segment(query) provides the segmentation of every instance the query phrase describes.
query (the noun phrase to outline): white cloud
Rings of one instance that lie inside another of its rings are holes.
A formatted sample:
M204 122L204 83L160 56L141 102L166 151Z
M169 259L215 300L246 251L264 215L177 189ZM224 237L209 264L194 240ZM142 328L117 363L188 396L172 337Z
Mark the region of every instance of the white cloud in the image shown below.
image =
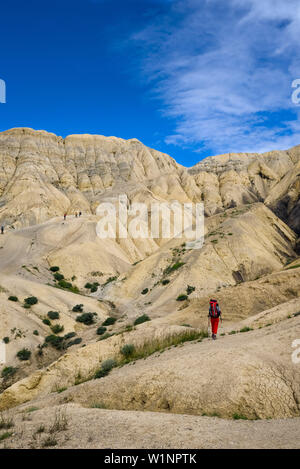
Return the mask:
M135 35L133 39L143 46L142 68L144 76L148 78L155 94L162 101L165 115L173 117L176 123L173 134L166 138L166 142L182 145L192 145L205 150L210 149L215 153L231 151L262 151L274 148L282 149L300 143L299 109L291 101L291 82L300 76L299 32L300 28L300 6L298 0L225 0L179 0L173 2L168 14ZM287 121L287 111L295 114L290 116Z

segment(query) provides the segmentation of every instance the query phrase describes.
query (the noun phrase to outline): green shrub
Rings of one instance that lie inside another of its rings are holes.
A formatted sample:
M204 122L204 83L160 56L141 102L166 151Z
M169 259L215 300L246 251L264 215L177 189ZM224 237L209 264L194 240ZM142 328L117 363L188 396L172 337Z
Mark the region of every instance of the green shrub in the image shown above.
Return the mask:
M186 290L187 294L188 295L189 295L193 292L195 291L195 287L193 286L188 285Z
M173 272L174 271L175 271L185 264L186 263L182 262L179 261L177 262L176 263L172 265L167 267L163 272L164 275L167 275Z
M148 315L144 314L139 317L134 321L134 325L138 325L151 320Z
M48 269L52 272L57 272L61 269L57 266L53 266Z
M88 283L85 284L85 288L87 289L91 289L93 285L92 284L88 282Z
M1 377L4 378L6 378L10 376L13 376L16 372L17 370L18 369L11 366L10 366L3 368L3 369L1 373Z
M38 330L34 330L33 333L34 335L38 336L39 334Z
M64 275L60 274L61 273L56 272L53 277L56 279L54 280L60 281L64 279Z
M77 345L81 343L82 342L82 338L79 337L71 341L66 344L66 348L68 348L74 345Z
M4 343L7 344L11 341L10 340L9 337L4 337L3 340Z
M107 328L106 327L100 326L97 330L97 335L103 335L107 330Z
M253 330L252 328L248 327L244 327L241 329L240 330L241 333L247 332Z
M120 349L120 353L126 358L128 358L133 354L135 350L135 346L132 344L126 344Z
M58 282L55 286L62 289L70 291L74 293L79 293L79 291L78 287L67 281L63 279L63 280L58 281Z
M26 309L27 309L31 308L31 305L30 304L26 304L26 303L22 306Z
M148 293L149 289L148 288L144 288L146 289L142 290L141 294L144 295Z
M161 281L162 285L166 285L170 283L170 280L169 279L165 279Z
M14 302L18 302L18 297L14 296L9 296L8 299L9 300Z
M78 316L77 315L76 321L82 323L83 323L88 326L89 325L94 324L94 317L93 313L84 313Z
M79 304L75 305L72 309L73 312L83 312L83 304Z
M67 340L76 336L76 333L74 332L70 332L64 335L64 340Z
M114 335L115 334L111 334L107 332L105 333L102 335L100 335L102 336L98 339L102 341L103 340L105 340Z
M179 295L176 299L176 301L186 301L184 300L188 299L188 296L186 294L183 294Z
M101 364L101 368L95 373L94 378L94 379L98 379L108 375L111 370L117 365L116 361L112 359L108 359Z
M108 317L102 324L102 326L109 326L115 324L116 320L116 318L112 317Z
M109 277L103 285L104 286L105 286L110 283L116 280L117 278L117 276L113 276L115 277Z
M90 288L91 293L96 292L98 288L98 286L96 285L92 285L91 290Z
M245 416L241 414L235 413L233 415L233 419L236 420L247 420L249 419Z
M38 299L36 297L32 296L33 297L29 297L24 300L24 303L27 305L34 305L38 303Z
M55 334L57 334L63 331L64 330L64 326L57 324L55 326L54 324L51 328L52 332Z
M53 334L48 336L45 339L45 343L49 344L53 347L59 350L61 350L63 347L63 338Z
M54 311L50 311L46 314L48 315L49 319L54 320L59 319L60 315L59 316L59 312Z
M2 441L12 436L13 434L13 432L6 432L0 435L0 441Z
M22 349L17 353L17 357L22 361L26 361L30 359L31 355L31 351L25 348L23 349Z
M51 324L50 320L46 318L45 317L42 321L45 325L50 326Z

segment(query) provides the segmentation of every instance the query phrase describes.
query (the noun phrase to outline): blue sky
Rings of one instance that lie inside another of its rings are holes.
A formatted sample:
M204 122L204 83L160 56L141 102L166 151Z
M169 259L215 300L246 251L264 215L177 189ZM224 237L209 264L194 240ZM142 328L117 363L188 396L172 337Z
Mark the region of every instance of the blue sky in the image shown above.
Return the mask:
M292 102L292 81L300 77L300 0L78 0L26 1L12 0L1 4L0 57L0 79L6 80L7 102L0 105L0 130L23 126L47 130L63 136L74 133L94 133L139 139L147 145L169 154L182 164L190 166L206 156L222 153L242 151L257 152L286 148L300 143L300 106Z

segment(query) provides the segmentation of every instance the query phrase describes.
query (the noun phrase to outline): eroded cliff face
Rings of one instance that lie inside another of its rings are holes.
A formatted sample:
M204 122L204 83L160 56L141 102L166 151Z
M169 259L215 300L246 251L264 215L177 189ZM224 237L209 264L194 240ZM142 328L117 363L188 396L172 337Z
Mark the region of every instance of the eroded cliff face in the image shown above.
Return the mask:
M86 213L94 213L99 202L105 197L114 197L120 193L126 193L131 201L150 202L154 200L177 200L181 202L204 202L206 215L211 215L230 207L257 202L264 202L296 232L300 232L300 204L299 200L300 186L300 146L284 151L276 151L263 154L228 154L207 158L190 169L185 168L178 164L169 156L147 147L136 139L124 140L119 138L96 135L72 135L64 139L51 133L24 128L10 130L0 133L0 221L18 227L40 223L52 217L60 215L64 212L73 213L80 210Z

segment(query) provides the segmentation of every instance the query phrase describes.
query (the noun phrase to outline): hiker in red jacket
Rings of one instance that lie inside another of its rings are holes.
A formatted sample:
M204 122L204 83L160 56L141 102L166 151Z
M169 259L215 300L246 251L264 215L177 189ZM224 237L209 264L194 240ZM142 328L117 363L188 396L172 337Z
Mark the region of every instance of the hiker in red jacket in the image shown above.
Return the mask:
M220 317L222 322L221 312L217 300L212 299L210 300L209 313L208 318L210 318L212 334L212 339L216 341L217 330L218 332L219 318L220 320Z

